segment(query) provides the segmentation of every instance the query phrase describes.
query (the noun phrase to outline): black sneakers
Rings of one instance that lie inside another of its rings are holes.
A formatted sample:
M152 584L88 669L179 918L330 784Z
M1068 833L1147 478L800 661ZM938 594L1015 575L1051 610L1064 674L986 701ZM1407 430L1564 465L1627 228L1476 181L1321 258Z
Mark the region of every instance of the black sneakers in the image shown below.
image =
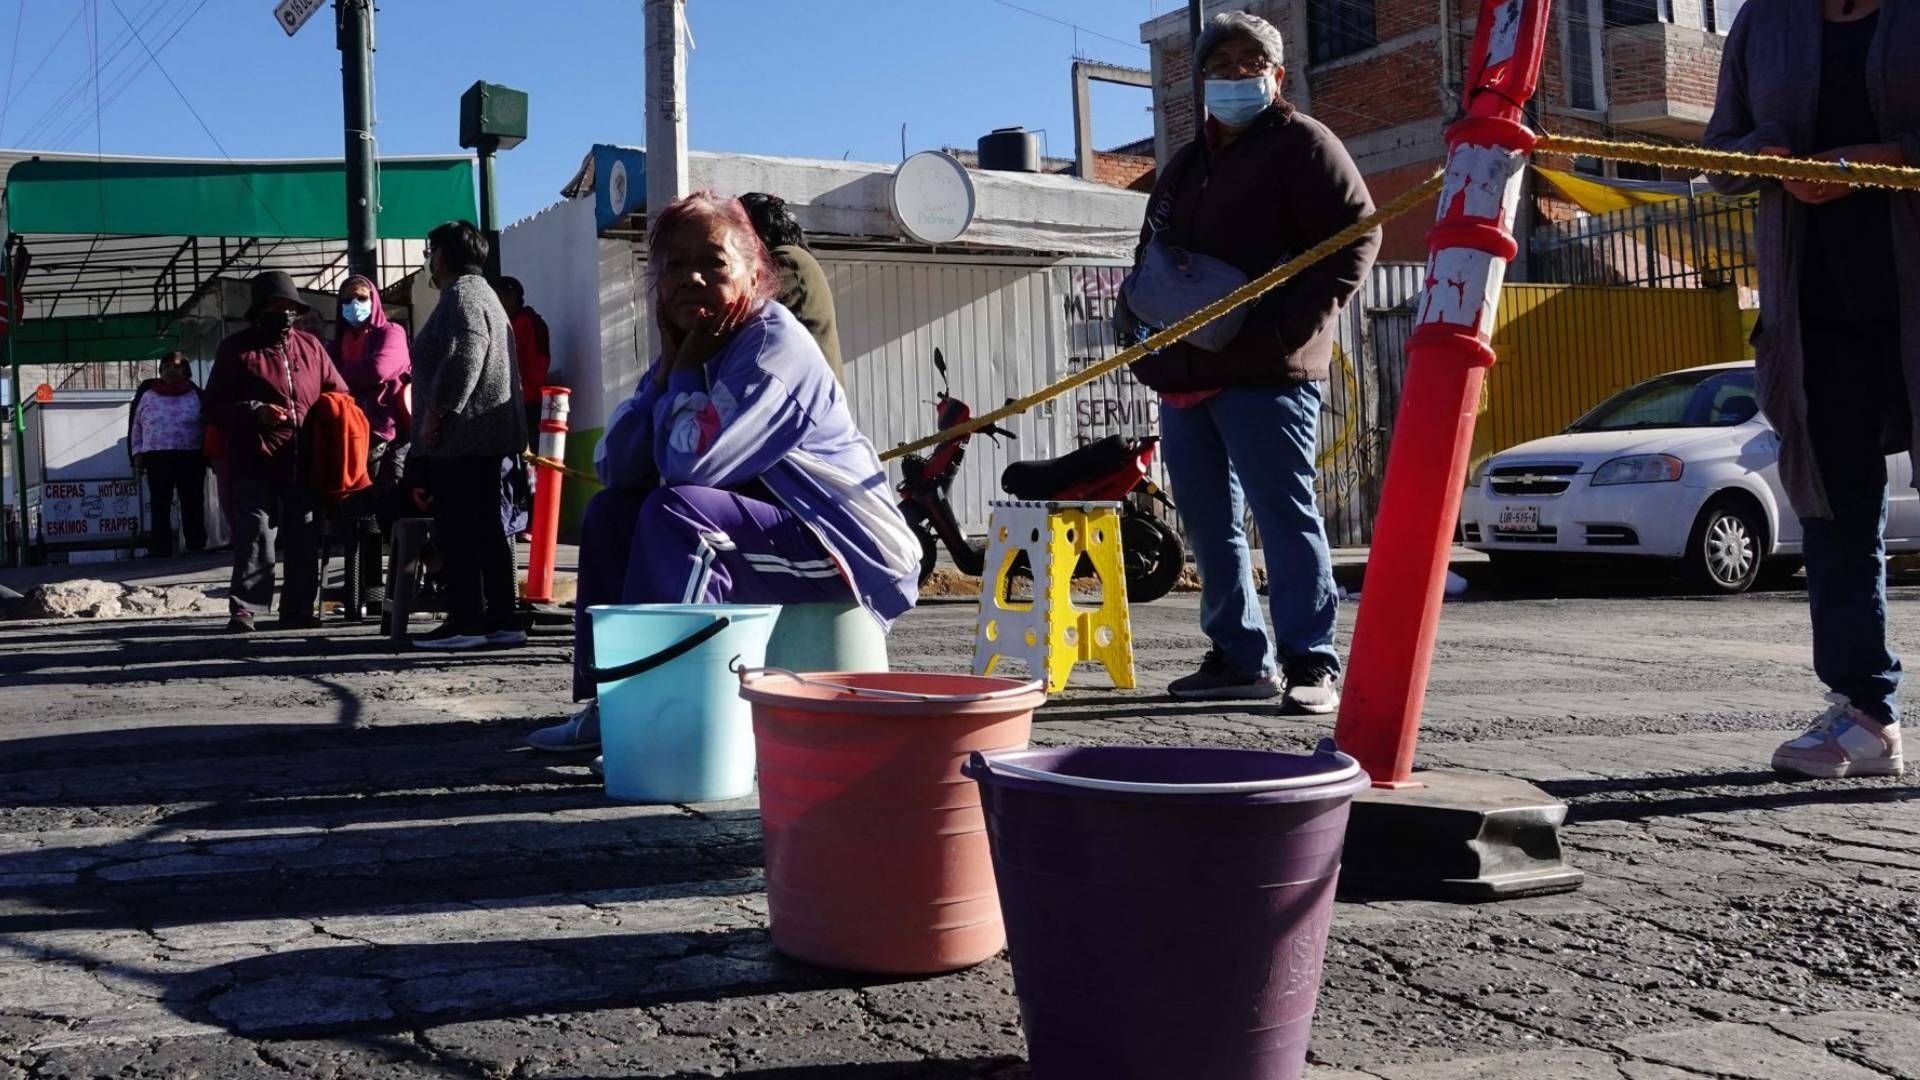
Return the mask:
M1195 700L1265 700L1282 694L1281 681L1271 673L1250 675L1233 669L1217 649L1209 649L1196 673L1177 679L1168 686L1168 691L1173 697Z
M450 619L426 634L413 636L412 643L416 648L443 650L470 650L488 646L488 632L470 624Z
M449 619L434 630L422 635L416 635L412 640L413 645L420 648L446 650L463 650L487 647L504 648L524 646L528 641L527 632L515 625L498 626L490 630L481 624Z

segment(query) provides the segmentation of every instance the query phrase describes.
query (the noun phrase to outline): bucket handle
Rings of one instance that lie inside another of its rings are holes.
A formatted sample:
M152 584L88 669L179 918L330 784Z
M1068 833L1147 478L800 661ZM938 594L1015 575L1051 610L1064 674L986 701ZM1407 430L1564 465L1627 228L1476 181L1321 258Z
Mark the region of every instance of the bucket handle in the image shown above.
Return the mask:
M968 695L942 695L850 686L843 684L816 680L784 668L767 667L743 670L739 673L743 683L748 675L758 674L783 676L801 684L818 687L855 696L865 696L917 702L969 703L989 701L1021 695L1042 689L1042 684L1037 680L1000 690Z
M684 639L652 655L608 668L593 667L587 672L596 684L604 684L629 678L657 668L693 651L726 629L731 623L730 616L715 616L713 622Z
M1176 784L1104 780L1051 772L1003 761L991 762L980 751L974 751L961 769L962 775L977 781L983 781L996 773L1021 779L1063 786L1121 793L1179 795L1227 794L1256 795L1339 783L1366 775L1356 759L1337 749L1331 739L1322 739L1312 757L1327 760L1335 767L1331 772L1272 781L1232 782L1204 784Z

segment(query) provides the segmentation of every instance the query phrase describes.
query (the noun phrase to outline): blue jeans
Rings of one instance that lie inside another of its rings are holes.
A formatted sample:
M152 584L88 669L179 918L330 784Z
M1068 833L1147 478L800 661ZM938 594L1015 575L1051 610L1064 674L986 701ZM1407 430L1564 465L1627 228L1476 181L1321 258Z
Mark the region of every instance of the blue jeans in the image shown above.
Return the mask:
M1810 439L1833 517L1802 519L1816 675L1832 690L1846 696L1855 707L1884 722L1899 719L1894 697L1903 672L1900 660L1888 647L1885 534L1888 509L1888 480L1882 435L1885 404L1905 391L1898 377L1897 331L1808 325L1805 330Z
M1311 665L1337 672L1340 664L1333 644L1338 603L1324 523L1315 502L1317 431L1322 395L1316 383L1281 387L1225 390L1197 405L1160 410L1166 466L1202 584L1200 623L1217 650L1236 671L1248 675L1273 673L1276 655L1285 668ZM1274 637L1271 643L1261 621L1243 519L1250 507L1265 554Z

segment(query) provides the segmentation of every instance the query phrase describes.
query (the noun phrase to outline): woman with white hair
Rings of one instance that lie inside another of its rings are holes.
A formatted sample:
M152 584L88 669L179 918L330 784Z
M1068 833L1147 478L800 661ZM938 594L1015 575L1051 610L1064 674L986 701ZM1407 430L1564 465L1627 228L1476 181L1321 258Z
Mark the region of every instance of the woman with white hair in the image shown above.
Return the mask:
M1173 696L1219 700L1285 697L1289 711L1319 714L1337 710L1336 596L1324 526L1315 502L1317 428L1322 397L1318 384L1330 374L1336 315L1368 274L1380 241L1377 229L1239 312L1135 365L1136 377L1161 394L1165 458L1202 581L1201 623L1212 644L1198 671L1169 685ZM1219 295L1304 251L1374 211L1365 183L1341 143L1325 126L1294 109L1282 96L1283 38L1269 22L1245 13L1216 14L1195 44L1195 61L1205 77L1206 121L1193 142L1176 153L1157 180L1118 313L1123 340L1131 341L1142 325L1167 326L1209 300L1177 285L1199 273ZM1260 531L1268 572L1274 639L1270 641L1259 612L1243 519L1249 507Z
M589 704L570 719L530 734L529 745L547 751L589 750L600 742L589 606L619 603L858 603L884 629L916 602L920 544L894 505L884 467L853 421L844 394L814 338L778 300L781 277L740 201L700 190L664 208L650 224L648 265L663 350L630 399L612 413L595 456L604 489L589 502L581 527L576 625L574 697Z

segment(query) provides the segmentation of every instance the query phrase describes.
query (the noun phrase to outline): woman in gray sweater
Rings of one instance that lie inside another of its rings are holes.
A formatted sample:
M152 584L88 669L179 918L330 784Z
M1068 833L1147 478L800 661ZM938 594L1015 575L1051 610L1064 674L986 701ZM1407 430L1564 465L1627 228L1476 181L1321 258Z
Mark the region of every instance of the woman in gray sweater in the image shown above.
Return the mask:
M428 236L429 268L441 298L413 342L416 425L413 456L425 459L437 544L443 558L448 617L443 625L413 642L423 648L458 649L525 644L526 634L517 626L514 565L502 508L503 477L526 444L519 377L512 351L511 322L482 271L489 249L488 240L471 224L461 220L437 227Z
M1884 528L1889 494L1885 454L1907 452L1915 443L1916 390L1920 390L1920 194L1806 181L1763 182L1721 176L1714 186L1728 193L1757 189L1761 324L1754 341L1761 405L1780 437L1780 474L1794 511L1802 518L1816 673L1829 689L1830 707L1806 733L1780 746L1772 760L1777 771L1816 777L1898 775L1904 766L1895 694L1902 668L1887 643ZM1715 149L1896 165L1920 165L1920 7L1898 0L1749 0L1734 23L1725 46L1717 105L1704 140Z

